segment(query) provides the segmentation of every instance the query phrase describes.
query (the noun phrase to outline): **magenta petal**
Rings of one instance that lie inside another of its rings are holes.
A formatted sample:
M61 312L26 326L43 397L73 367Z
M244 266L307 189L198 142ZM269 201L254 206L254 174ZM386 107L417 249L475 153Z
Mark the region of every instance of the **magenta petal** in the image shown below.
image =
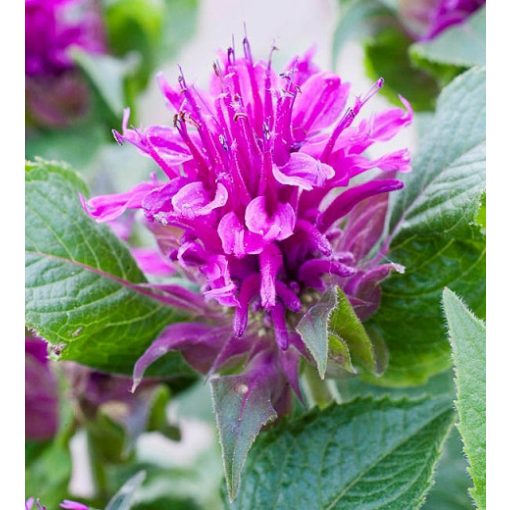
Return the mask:
M276 278L283 262L281 253L275 244L269 244L259 256L260 263L261 281L260 293L262 306L265 308L271 308L275 305L276 297Z
M193 219L198 216L203 216L209 214L215 209L224 206L228 199L228 193L225 187L219 182L214 198L208 190L207 190L202 182L194 182L188 184L183 187L173 196L171 201L175 211L185 218Z
M279 350L279 357L280 365L287 380L293 390L299 399L303 402L303 398L299 382L299 367L301 359L301 355L298 349L294 345L290 345L285 351Z
M289 160L281 169L277 166L273 164L273 174L275 178L279 183L293 186L297 186L305 190L310 190L316 187L321 187L325 185L326 180L330 179L336 174L333 168L306 154L298 152L290 155Z
M230 212L225 215L218 224L218 234L222 242L222 246L226 254L233 254L237 257L241 257L248 254L257 254L261 252L265 243L261 236L250 231L243 225L234 212Z
M131 249L131 252L141 270L146 274L157 276L168 276L176 272L168 259L162 256L161 252L158 249L137 247Z
M356 204L369 197L379 194L403 188L403 183L395 179L387 179L385 180L374 180L357 186L347 190L337 197L327 208L322 214L319 220L320 227L323 232L327 230L331 225L349 213Z
M285 239L291 236L295 226L296 218L294 210L290 204L286 203L278 203L274 212L271 216L267 213L266 200L265 196L259 196L252 200L248 205L246 209L245 218L246 225L249 230L264 237L268 241Z
M80 195L80 199L83 207L87 214L99 222L104 222L111 221L119 217L128 209L140 209L144 198L148 193L159 185L156 183L149 183L145 182L137 185L128 192L119 194L104 195L95 197L87 201Z

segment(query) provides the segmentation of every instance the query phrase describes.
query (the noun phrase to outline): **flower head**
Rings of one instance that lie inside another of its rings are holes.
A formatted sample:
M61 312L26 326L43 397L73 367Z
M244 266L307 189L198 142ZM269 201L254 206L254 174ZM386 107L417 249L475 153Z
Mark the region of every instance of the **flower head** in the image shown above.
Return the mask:
M51 76L59 75L73 66L69 51L70 47L79 47L91 53L104 53L105 45L103 30L100 18L93 2L86 0L25 0L25 72L29 77L42 75Z
M122 133L114 133L118 143L128 142L155 161L167 178L162 182L155 177L123 194L95 197L83 205L96 221L111 222L130 209L142 209L148 227L153 231L163 253L179 272L201 286L203 297L188 292L186 300L201 313L202 321L169 326L139 361L135 370L135 385L148 365L169 349L179 349L190 363L202 372L213 372L235 359L244 359L248 377L275 381L274 388L284 388L288 383L297 390L297 363L301 354L308 355L294 327L302 313L327 288L338 284L350 298L360 317L367 317L378 307L378 283L396 267L370 254L383 232L388 193L403 188L395 174L411 170L408 150L398 150L370 160L365 151L375 143L389 140L413 119L410 105L402 98L404 109L392 108L358 122L358 116L372 96L384 85L381 78L365 95L350 99L350 85L334 74L317 69L310 52L291 61L280 75L274 72L270 56L267 61L254 61L247 38L243 40L243 56L231 48L216 61L208 93L188 83L182 72L176 89L159 76L160 87L173 114L172 125L133 129L129 127L129 111L125 113ZM283 409L287 406L284 391L275 391L273 404ZM171 295L184 291L162 286L158 287Z
M89 53L103 53L106 47L104 30L98 6L94 0L25 0L25 64L27 107L32 119L40 124L56 127L65 125L69 120L84 113L88 100L87 87L75 71L70 53L71 47L79 48Z

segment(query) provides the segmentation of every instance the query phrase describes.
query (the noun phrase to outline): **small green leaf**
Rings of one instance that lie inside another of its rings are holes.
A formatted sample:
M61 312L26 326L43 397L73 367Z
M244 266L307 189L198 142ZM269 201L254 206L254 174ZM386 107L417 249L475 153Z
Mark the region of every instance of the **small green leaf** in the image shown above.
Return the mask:
M134 364L162 329L171 322L182 319L145 286L146 281L127 248L113 234L107 226L97 224L87 216L80 206L78 193L86 193L86 187L79 177L66 166L40 161L26 165L26 324L53 344L61 359L72 360L107 371L131 373ZM178 353L171 353L158 362L160 373L177 376L193 374Z
M337 303L336 293L334 289L328 289L321 297L317 303L309 308L301 319L296 327L296 331L300 334L302 339L315 361L321 378L324 378L327 366L328 356L328 348L329 336L328 325L330 316Z
M463 67L481 66L485 65L486 39L486 10L484 6L467 19L464 23L455 25L444 31L436 37L429 41L417 43L411 46L410 50L411 56L417 64L423 63L425 61L435 64Z
M333 405L321 412L316 409L292 422L283 424L261 436L255 445L248 461L238 499L229 507L233 510L253 510L275 508L279 510L358 510L375 509L380 510L419 509L432 480L432 474L445 438L452 423L454 414L449 399L393 400L386 398L381 400L361 399L342 405Z
M413 159L413 170L402 178L406 186L390 199L389 234L393 237L388 258L406 268L405 274L392 277L383 283L381 307L366 327L376 325L390 351L389 365L383 377L372 382L393 386L423 383L432 375L449 367L451 363L449 345L443 333L443 318L440 305L442 289L446 286L464 296L475 312L483 316L485 296L485 238L476 220L485 183L485 70L474 68L455 79L442 93L438 101L437 111L417 154Z
M347 344L344 339L331 332L329 335L329 356L330 364L328 364L327 374L329 375L330 371L335 372L335 367L339 366L344 370L352 374L357 374L357 369L353 366L350 352Z
M105 509L106 510L131 510L134 500L136 491L140 488L145 479L146 473L141 471L127 481L109 502Z
M343 339L347 346L354 364L369 372L375 373L377 370L377 366L373 344L360 320L357 316L347 297L339 287L337 289L337 302L336 306L332 312L329 321L329 331Z
M485 345L485 324L475 317L472 313L454 293L446 288L443 293L443 304L448 326L449 337L452 348L456 376L457 396L456 406L459 414L459 422L458 426L463 439L465 449L470 465L470 471L474 484L471 493L479 509L485 509L486 477L486 436L485 432L486 420L485 364L486 360Z
M250 380L249 376L245 374L213 378L211 382L213 404L217 422L224 465L227 487L230 499L234 499L237 495L241 473L251 446L263 426L278 417L271 403L271 385Z

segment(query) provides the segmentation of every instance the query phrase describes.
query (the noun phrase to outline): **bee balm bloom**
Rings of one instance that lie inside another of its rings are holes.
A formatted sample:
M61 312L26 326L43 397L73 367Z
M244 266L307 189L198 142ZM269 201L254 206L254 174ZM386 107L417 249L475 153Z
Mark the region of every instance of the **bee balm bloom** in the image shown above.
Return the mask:
M358 122L363 107L384 83L380 80L363 96L350 99L350 85L328 71L320 71L312 62L310 53L293 59L279 76L274 72L271 61L255 61L245 38L241 57L231 47L214 66L208 93L188 83L181 73L178 87L172 87L160 76L160 86L173 115L172 125L133 129L128 126L129 112L124 117L122 133L115 133L117 141L134 145L144 155L154 160L167 178L161 183L155 177L122 194L96 197L83 204L90 216L101 222L113 221L128 209L141 209L149 228L154 232L165 257L185 276L201 286L203 297L194 297L201 321L170 325L136 365L135 384L147 366L170 349L178 349L193 366L203 372L216 371L233 359L243 359L248 383L262 381L273 386L273 406L283 408L287 383L297 389L297 362L307 352L294 327L303 313L328 288L339 284L363 318L378 308L378 284L395 266L374 261L369 254L382 234L388 193L404 186L394 175L411 169L408 150L398 150L370 160L365 151L375 143L389 140L412 120L410 105L402 98L404 109L392 108ZM370 178L361 179L368 171Z
M25 66L27 101L28 109L34 120L46 125L58 126L66 123L69 117L82 112L86 103L87 93L85 85L74 71L74 67L69 51L74 47L92 53L105 53L105 37L98 6L94 0L25 0Z

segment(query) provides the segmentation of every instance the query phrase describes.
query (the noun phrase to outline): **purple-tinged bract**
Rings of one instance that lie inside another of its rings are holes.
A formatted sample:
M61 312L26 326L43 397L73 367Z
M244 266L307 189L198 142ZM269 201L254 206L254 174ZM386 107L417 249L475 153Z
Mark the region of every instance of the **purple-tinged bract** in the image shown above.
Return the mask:
M371 253L383 235L388 193L404 186L395 174L411 170L408 150L397 150L371 160L365 153L372 145L391 139L413 119L410 105L402 98L403 108L391 108L357 122L361 109L384 84L379 79L364 96L350 98L350 85L331 72L320 71L312 61L311 51L292 60L280 75L273 70L271 61L254 61L247 38L240 56L231 47L215 64L208 92L197 89L181 75L178 87L173 87L160 75L160 86L173 115L172 125L134 129L129 127L129 111L125 114L122 133L114 133L120 143L128 142L156 162L168 179L161 182L155 177L123 194L94 197L83 205L91 216L101 222L113 221L129 209L142 209L148 227L154 232L164 256L186 277L201 286L203 297L196 297L192 306L203 309L197 322L170 325L135 366L135 385L147 366L170 349L180 350L193 367L203 372L214 372L236 360L244 360L246 378L272 381L274 409L286 409L288 385L298 391L297 366L301 355L309 356L295 328L302 314L328 287L340 285L362 319L368 317L378 307L380 282L397 266L382 261L385 252ZM158 287L170 295L176 289Z

